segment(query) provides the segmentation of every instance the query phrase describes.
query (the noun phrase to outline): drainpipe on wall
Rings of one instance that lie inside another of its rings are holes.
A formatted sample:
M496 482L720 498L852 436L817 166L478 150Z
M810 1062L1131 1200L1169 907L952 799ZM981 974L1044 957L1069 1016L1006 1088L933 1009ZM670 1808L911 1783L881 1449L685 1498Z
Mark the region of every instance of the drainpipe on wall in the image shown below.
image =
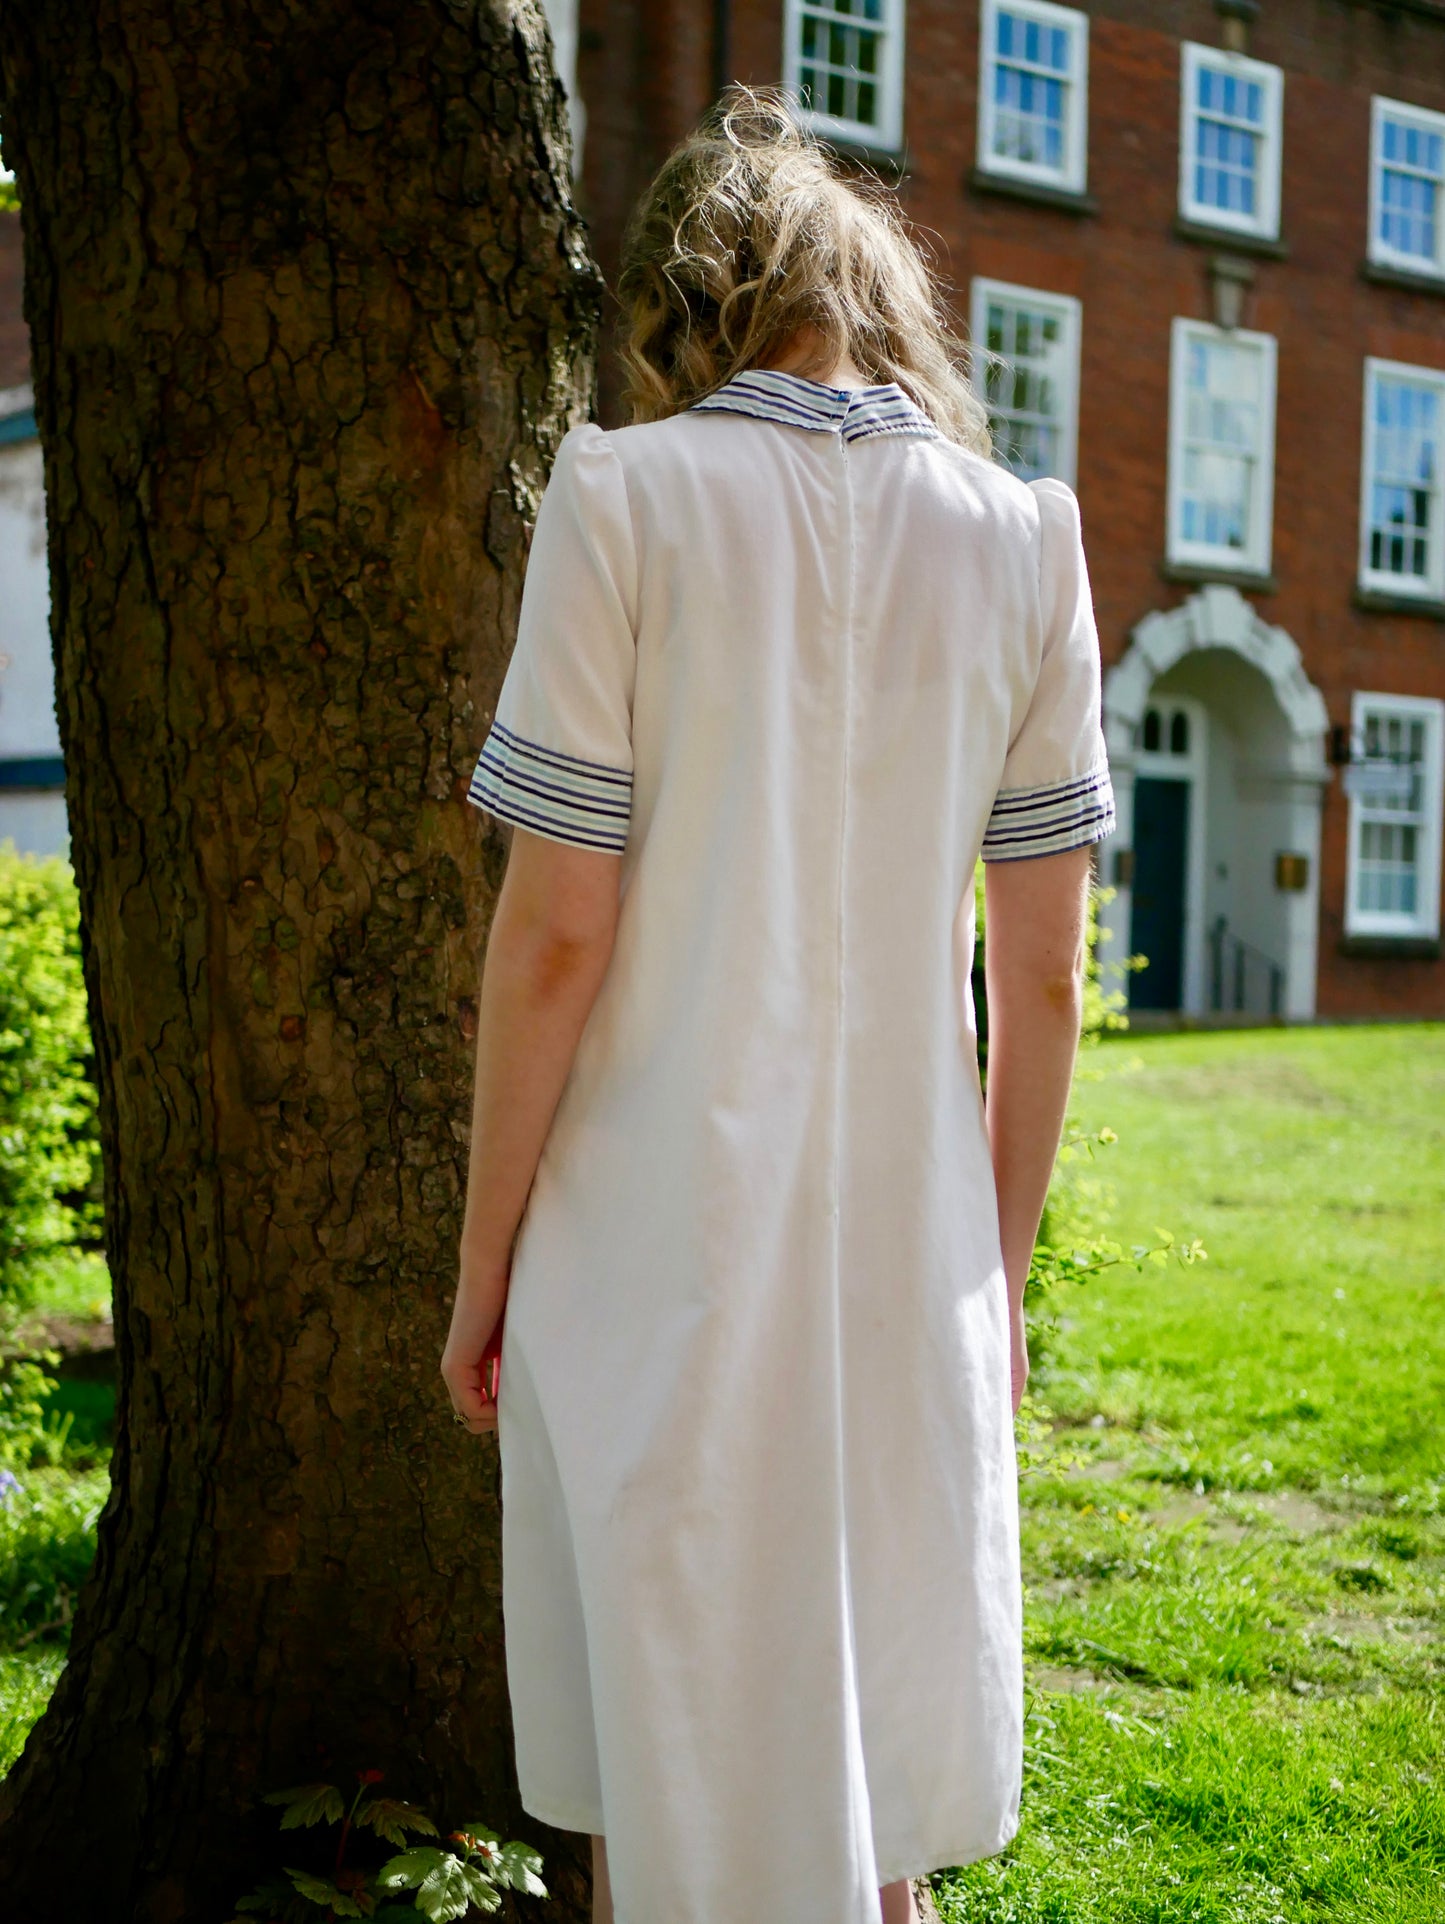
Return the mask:
M712 48L712 90L715 101L731 79L731 0L714 0Z

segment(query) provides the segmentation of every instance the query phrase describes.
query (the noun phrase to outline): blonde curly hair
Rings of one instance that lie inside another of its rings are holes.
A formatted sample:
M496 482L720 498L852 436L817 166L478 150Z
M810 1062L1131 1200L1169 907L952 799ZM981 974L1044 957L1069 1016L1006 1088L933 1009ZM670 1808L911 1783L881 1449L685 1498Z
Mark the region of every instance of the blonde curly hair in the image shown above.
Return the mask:
M893 195L875 177L846 177L835 159L800 122L790 98L780 90L733 85L663 165L628 223L618 290L626 315L621 357L627 378L625 397L635 421L660 419L688 408L744 369L772 365L805 326L817 331L818 349L793 371L821 379L847 354L870 384L896 383L949 439L983 454L991 451L987 416L969 380L967 347L952 331L938 286L903 222Z

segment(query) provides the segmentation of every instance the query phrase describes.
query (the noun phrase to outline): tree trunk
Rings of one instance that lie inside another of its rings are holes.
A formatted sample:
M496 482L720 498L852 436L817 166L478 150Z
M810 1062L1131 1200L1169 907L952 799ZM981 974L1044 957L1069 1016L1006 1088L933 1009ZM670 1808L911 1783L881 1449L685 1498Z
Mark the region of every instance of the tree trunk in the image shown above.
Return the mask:
M0 0L0 74L7 159L18 175L46 490L57 684L98 1065L119 1363L117 1443L96 1558L54 1699L0 1793L0 1883L7 1915L198 1924L225 1917L261 1863L308 1863L309 1834L281 1839L264 1791L374 1767L448 1826L479 1820L538 1844L560 1897L547 1916L581 1915L580 1840L548 1831L517 1805L500 1634L496 1447L454 1427L438 1368L455 1283L478 960L505 848L463 797L513 636L528 528L558 439L589 405L598 284L569 195L564 106L531 0Z

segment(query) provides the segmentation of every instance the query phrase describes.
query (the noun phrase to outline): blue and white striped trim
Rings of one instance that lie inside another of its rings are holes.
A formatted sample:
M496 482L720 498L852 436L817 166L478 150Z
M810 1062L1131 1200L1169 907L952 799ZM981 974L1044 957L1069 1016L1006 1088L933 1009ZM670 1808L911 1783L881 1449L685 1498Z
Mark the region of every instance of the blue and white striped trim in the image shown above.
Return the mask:
M531 741L494 721L482 748L468 791L469 800L493 815L549 837L583 847L621 852L626 845L630 813L632 773L561 753Z
M1095 842L1114 832L1115 804L1108 765L1101 763L1080 777L1035 788L1000 790L991 812L981 851L984 860L1005 860L1058 853Z
M692 412L727 412L820 432L838 432L846 443L877 434L908 434L941 439L940 431L895 382L849 390L832 388L796 375L775 370L747 369L692 406Z

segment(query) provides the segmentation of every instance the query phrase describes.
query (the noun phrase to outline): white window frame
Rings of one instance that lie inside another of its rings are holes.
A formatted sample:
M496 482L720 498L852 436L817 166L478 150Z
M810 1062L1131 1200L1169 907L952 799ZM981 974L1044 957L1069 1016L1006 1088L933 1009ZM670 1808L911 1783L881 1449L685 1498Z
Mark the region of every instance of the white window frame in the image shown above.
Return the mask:
M1434 258L1407 253L1390 246L1380 237L1384 164L1383 147L1386 118L1414 123L1419 129L1445 138L1445 114L1375 95L1371 104L1368 257L1369 262L1421 275L1433 275L1445 281L1445 178L1438 183Z
M1179 156L1179 213L1190 224L1266 239L1278 239L1280 223L1283 69L1224 49L1186 42L1181 45ZM1258 203L1254 216L1205 204L1194 197L1194 173L1196 156L1197 76L1201 66L1213 67L1261 85L1264 92L1263 150L1257 179Z
M1082 194L1087 181L1088 73L1089 16L1079 9L1055 4L1053 0L984 0L981 16L977 140L977 165L980 171L1062 191ZM1064 159L1059 168L992 153L995 131L994 71L997 63L997 17L1000 10L1064 30L1070 35L1070 65L1064 135Z
M1349 797L1345 929L1348 935L1435 939L1440 934L1440 889L1442 818L1445 813L1445 702L1438 699L1358 691L1351 696L1351 740L1357 746L1363 743L1368 713L1389 712L1408 719L1424 719L1425 755L1418 864L1419 874L1417 907L1413 915L1357 908L1361 831L1370 814L1369 796L1353 792Z
M1171 345L1166 554L1170 563L1266 576L1271 565L1274 467L1276 380L1276 337L1241 329L1224 329L1208 323L1176 316L1171 327ZM1189 342L1197 337L1256 347L1262 355L1261 412L1261 444L1257 452L1257 473L1247 545L1242 551L1183 540L1180 530L1184 493L1187 352Z
M1445 370L1366 356L1364 379L1360 505L1359 587L1401 598L1429 601L1445 600ZM1404 378L1417 385L1434 387L1439 395L1440 444L1439 455L1441 469L1434 491L1428 528L1428 568L1424 580L1370 567L1371 524L1371 496L1375 466L1375 422L1374 383L1380 375Z
M1059 421L1059 461L1054 476L1072 487L1076 485L1077 439L1080 377L1081 303L1076 297L984 277L974 277L971 286L972 379L979 398L987 407L987 308L994 299L1055 311L1064 322L1064 341L1061 357L1066 364L1065 403Z
M882 0L882 18L877 24L881 60L876 79L880 108L878 125L847 119L814 110L801 110L801 117L816 134L873 150L896 153L902 145L905 0ZM798 99L801 71L806 64L801 51L801 29L804 18L810 16L828 24L874 26L861 19L852 21L811 0L786 0L784 12L783 87Z

